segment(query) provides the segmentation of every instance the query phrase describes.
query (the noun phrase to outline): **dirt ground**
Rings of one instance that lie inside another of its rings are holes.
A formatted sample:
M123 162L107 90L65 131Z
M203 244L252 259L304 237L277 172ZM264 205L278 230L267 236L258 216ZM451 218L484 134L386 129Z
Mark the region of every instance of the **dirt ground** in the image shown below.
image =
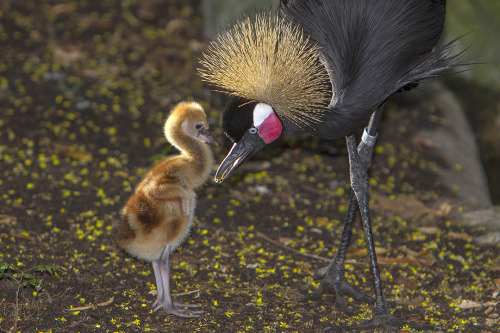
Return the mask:
M321 332L330 326L361 322L371 317L372 306L348 300L356 315L350 317L335 309L333 294L308 304L294 301L318 285L313 274L333 256L339 241L349 193L346 153L343 142L328 142L304 137L284 139L254 157L245 167L220 186L211 181L199 193L197 215L190 237L173 255L172 277L174 298L180 302L200 304L206 313L197 319L183 319L150 310L156 294L151 264L133 258L116 248L114 231L120 219L120 211L139 179L152 164L173 151L163 138L162 125L169 110L182 99L196 100L206 108L219 145L215 151L218 162L224 157L229 145L219 126L225 98L206 87L196 74L197 60L206 40L201 36L202 19L198 2L181 0L26 1L5 0L0 3L0 273L0 330L6 332ZM373 225L385 294L395 315L403 320L438 325L446 332L499 332L500 263L498 246L478 247L473 238L484 230L456 227L457 208L453 191L443 186L432 171L442 166L439 143L424 141L415 134L420 126L441 126L443 111L428 103L389 103L371 172ZM368 294L374 295L363 237L358 220L348 255L347 280ZM41 272L52 266L55 272Z

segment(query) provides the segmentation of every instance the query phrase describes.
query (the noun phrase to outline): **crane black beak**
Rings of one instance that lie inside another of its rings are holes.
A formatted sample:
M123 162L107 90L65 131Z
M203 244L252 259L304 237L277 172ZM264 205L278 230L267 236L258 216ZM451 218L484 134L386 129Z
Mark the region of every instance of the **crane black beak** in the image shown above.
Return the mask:
M215 178L215 182L220 183L226 179L230 175L251 156L264 147L267 144L256 134L252 134L247 132L242 138L239 142L234 143L231 149L224 160L221 163L216 173Z
M204 142L209 144L217 146L218 145L215 139L208 130L209 129L203 128L200 130L199 131L197 137Z

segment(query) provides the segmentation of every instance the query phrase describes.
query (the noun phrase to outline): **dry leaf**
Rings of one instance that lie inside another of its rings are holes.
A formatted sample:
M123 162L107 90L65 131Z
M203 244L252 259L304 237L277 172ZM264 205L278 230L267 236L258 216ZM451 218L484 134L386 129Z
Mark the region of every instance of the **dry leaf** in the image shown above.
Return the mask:
M429 266L433 265L430 263L425 259L420 259L412 257L399 258L379 257L378 256L377 260L379 264L384 265L388 265L394 263L404 263L412 265L421 265Z
M99 307L110 305L112 302L113 304L114 298L114 296L112 296L108 301L101 303L97 304L97 306L101 306Z
M424 264L428 266L431 266L435 264L436 260L436 258L432 253L428 252L420 252L415 258Z
M32 240L32 238L26 231L22 231L24 232L21 232L14 234L14 237L25 240Z
M495 324L496 322L497 324L497 319L487 319L484 323L485 326L491 326Z
M51 12L57 16L68 16L74 13L76 6L75 4L59 4L57 5L56 5L51 8Z
M65 309L68 311L81 311L95 308L97 306L93 305L88 305L90 306L76 307L78 308Z
M493 302L489 301L484 303L483 302L482 306L489 307L496 307L500 302L500 301L498 302Z
M419 252L413 250L404 245L403 246L399 246L398 249L399 250L402 252L403 252L412 257L417 257L419 256Z
M69 46L64 48L58 47L55 48L53 55L55 61L59 62L65 66L71 65L73 63L84 58L84 55L80 48L76 46Z
M452 210L452 206L448 203L442 203L438 209L434 211L434 215L439 217L443 217L448 215L451 211Z
M292 243L294 242L298 242L298 240L293 238L285 237L279 237L279 243L283 243L284 244L292 242Z
M113 296L107 301L103 302L96 305L91 305L80 307L68 309L65 310L69 311L82 311L96 308L97 307L101 307L109 305L114 302L114 296Z
M413 137L412 144L417 148L428 148L432 149L439 150L441 149L441 145L438 143L429 139L425 139L418 136L414 136L416 137Z
M13 224L16 220L17 219L13 216L8 215L4 214L0 214L0 224L6 223L4 224L9 225Z
M368 252L367 248L362 248L360 249L356 249L348 250L347 253L348 255L357 256L368 256ZM379 247L375 247L376 254L378 255L382 255L388 252L389 251L385 248Z
M416 297L405 302L405 304L412 306L421 306L422 304L425 300L423 296L420 295Z
M469 309L482 307L482 304L471 300L462 300L462 301L457 307L461 309Z
M81 163L87 163L92 162L93 158L91 154L86 151L84 147L69 146L56 143L52 143L49 147L50 151L56 154L64 155L77 160Z
M436 234L439 229L436 227L421 227L417 228L417 230L425 234L432 235Z
M398 249L402 252L407 254L408 256L404 258L390 258L382 257L378 258L379 264L388 264L396 262L397 263L405 263L413 265L419 265L432 266L436 261L435 256L430 253L426 252L418 252L411 249L405 246L399 246Z
M373 197L375 202L374 205L384 210L392 212L397 215L401 216L404 220L412 220L421 216L432 213L432 210L426 206L423 202L411 197L403 195L399 196L392 201L389 197L379 193L374 193Z
M472 240L472 236L466 233L459 233L451 231L446 235L451 238L458 239L466 241L470 241Z

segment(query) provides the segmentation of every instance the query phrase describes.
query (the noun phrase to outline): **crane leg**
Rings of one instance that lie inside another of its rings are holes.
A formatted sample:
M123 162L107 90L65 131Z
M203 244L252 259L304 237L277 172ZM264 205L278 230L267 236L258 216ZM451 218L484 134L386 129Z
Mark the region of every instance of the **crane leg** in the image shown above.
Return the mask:
M363 301L369 303L376 303L373 298L362 293L354 288L345 281L345 256L349 244L352 231L352 225L357 206L357 202L355 194L351 191L349 204L339 247L335 256L329 265L318 270L316 274L316 278L323 279L319 287L311 293L303 296L298 299L299 303L311 300L318 300L326 291L335 294L336 298L336 307L348 314L353 314L353 312L348 306L343 296L349 296L358 301Z
M370 267L372 272L375 292L375 309L371 320L357 326L351 326L350 329L383 328L389 332L398 332L397 328L403 325L401 321L392 315L383 295L382 287L373 237L369 209L368 192L369 180L367 171L358 153L355 137L353 134L346 139L349 156L351 183L352 190L355 194L358 204L365 236L366 245L368 250Z
M363 301L372 304L376 302L373 298L362 293L354 288L345 281L345 258L351 235L353 222L357 206L357 199L355 193L351 190L349 203L339 247L335 256L329 266L324 267L318 270L315 277L323 280L319 287L311 293L303 296L297 300L301 302L320 299L325 292L330 292L335 294L336 298L336 306L345 313L352 314L352 310L347 305L343 297L344 295L349 296L358 301ZM380 121L384 106L384 103L373 113L366 131L367 136L371 138L371 142L363 139L357 148L357 152L365 172L370 168L372 161L374 143L376 136L377 128Z
M342 296L347 295L355 299L376 304L372 320L353 326L341 326L333 329L352 332L366 330L372 330L376 328L382 328L389 332L399 332L398 327L402 326L403 322L393 316L386 302L383 294L373 238L371 227L368 198L368 190L369 180L367 172L371 165L377 128L380 121L384 105L383 103L372 115L368 126L365 130L364 136L356 150L356 141L354 135L347 137L346 141L349 154L349 158L351 181L351 190L350 199L340 243L338 250L330 265L321 269L316 273L316 277L324 279L319 288L312 293L302 297L299 301L315 300L320 298L326 291L335 293L337 306L346 313L352 313ZM374 279L375 299L358 291L345 282L344 274L345 270L345 257L352 230L352 225L357 205L359 207L369 255L370 265ZM428 331L435 330L442 330L442 328L430 325L424 325L408 322L407 325L415 329Z

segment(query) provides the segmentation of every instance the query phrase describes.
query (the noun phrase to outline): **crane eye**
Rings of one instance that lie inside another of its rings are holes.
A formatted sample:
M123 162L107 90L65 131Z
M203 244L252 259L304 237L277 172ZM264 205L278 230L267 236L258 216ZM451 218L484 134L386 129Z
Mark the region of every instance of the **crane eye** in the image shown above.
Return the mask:
M252 134L256 134L258 132L257 128L253 127L249 129L249 133Z
M198 124L194 127L198 130L202 128L202 124Z

